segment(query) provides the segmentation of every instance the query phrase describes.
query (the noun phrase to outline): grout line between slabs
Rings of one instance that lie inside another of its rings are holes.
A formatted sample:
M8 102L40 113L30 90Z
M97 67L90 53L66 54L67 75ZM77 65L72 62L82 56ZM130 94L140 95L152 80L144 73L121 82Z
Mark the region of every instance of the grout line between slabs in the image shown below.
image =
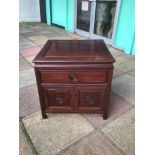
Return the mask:
M26 49L36 47L37 47L39 46L35 44L36 46L29 47L25 47L21 49L19 48L20 51ZM32 42L32 41L31 40L31 42ZM33 41L33 43L34 43L34 42Z
M108 121L106 125L104 123L104 127L102 126L98 128L94 126L91 122L80 113L81 116L89 123L94 127L94 130L88 134L78 140L62 150L58 153L55 155L60 155L66 151L71 147L79 143L83 140L87 138L97 132L98 132L102 133L109 142L123 155L128 155L122 151L111 139L110 140L108 136L105 136L104 132L100 130L103 128L109 124L113 121L117 119L121 116L125 114L127 112L133 108L133 106L131 106L128 110L117 117L111 120L110 121L109 123Z
M71 39L76 40L80 38L82 36L80 36L79 35L75 33L70 33L73 34L78 35L79 37L75 38L71 36L66 36L69 37ZM42 46L44 45L39 45L32 40L25 36L23 36L27 38L25 39L27 39L33 43L38 46ZM60 33L59 31L62 31L60 30L58 31L53 33L61 34ZM43 36L45 35L43 34L42 34ZM35 36L37 36L36 34ZM67 32L67 31L66 30L66 32ZM48 33L47 32L47 34L48 34ZM63 36L63 35L62 34L62 36Z
M24 36L26 39L36 45L37 46L28 47L20 49L19 47L19 50L22 50L30 48L37 47L38 45L27 37L25 36ZM20 38L19 40L19 46L20 44ZM19 35L20 35L20 34L19 33Z
M42 45L39 45L32 40L27 37L28 40L33 43L38 47L40 46L44 46L44 45L46 42Z
M123 73L119 74L121 75L113 76L113 79L119 78L118 77L123 75L127 73L123 72L125 71L119 70Z
M24 135L25 136L28 143L30 147L34 154L34 155L38 155L38 153L35 147L34 148L34 144L33 144L31 139L24 125L24 123L23 123L21 118L19 118L20 122L20 126L23 131Z
M132 105L127 111L123 113L119 116L109 122L107 122L106 126L104 123L104 127L102 126L99 128L98 128L94 127L95 126L83 116L80 114L87 122L91 124L94 129L93 131L86 135L81 138L75 142L74 142L70 145L65 148L55 155L60 155L70 148L71 147L79 143L83 140L87 138L97 132L98 132L102 133L113 146L123 155L126 155L112 140L106 135L104 133L101 129L102 129L112 122L113 121L117 119L121 116L125 114L127 112L131 110L134 106ZM25 120L31 117L33 117L41 112L40 111L36 112L21 119ZM33 141L29 142L32 143L33 146L35 150L36 152L36 150L32 142ZM27 132L26 129L25 130L27 135L29 134ZM23 125L23 121L22 124L24 127L25 129L24 123ZM31 140L30 137L28 136L30 140ZM38 155L37 153L36 155Z
M23 57L21 53L18 54L29 64L31 68L33 68L32 64L28 61L27 60L24 56ZM24 69L20 71L26 70L27 69Z
M109 143L113 145L115 149L116 149L123 155L127 155L124 151L113 142L103 131L99 130L99 131L103 136L104 134L104 136L109 142Z
M19 88L19 90L20 90L27 87L34 85L36 85L36 83L32 83L34 84L27 85L23 87Z
M107 123L104 124L99 127L96 127L88 118L83 115L83 113L80 113L81 116L89 123L96 129L100 129L103 128L109 124L113 121L115 120L130 110L136 106L128 102L129 106L130 105L129 109L128 109L124 112L117 116L113 118L109 119L109 122L107 119ZM124 99L124 98L120 96L120 97ZM114 91L113 93L115 93ZM125 99L125 101L126 101L126 100Z
M66 151L71 147L79 143L83 140L87 138L95 133L99 131L99 129L94 129L93 131L86 135L81 138L75 142L74 142L70 145L65 148L55 155L60 155Z
M99 128L95 127L95 125L87 118L82 114L84 113L80 113L81 116L90 124L95 128L93 129L97 129Z
M22 120L26 120L32 117L34 117L39 114L41 114L41 113L40 109L39 111L33 113L24 117L22 117Z
M100 129L94 128L94 127L91 123L90 126L91 124L94 129L93 131L86 135L82 137L78 140L74 142L70 145L65 148L55 155L59 155L64 152L70 147L76 145L78 143L79 143L84 139L90 136L98 131ZM23 120L20 121L28 119L37 115L38 114L40 114L40 111L36 112L27 116L21 119ZM25 128L24 124L23 123L22 121L22 123L24 127ZM81 114L80 115L85 119ZM86 121L89 123L87 120ZM33 145L32 141L31 142Z
M134 78L136 77L129 74L128 73L136 69L134 69L134 68L130 70L125 72L119 68L118 68L122 73L121 74L117 76L113 76L113 79L115 79L123 75L127 74L132 77ZM114 66L114 68L115 68L115 67Z
M112 92L117 95L123 99L129 104L133 106L134 106L136 105L128 101L122 96L121 96L114 91L112 89L111 93Z
M128 108L130 109L128 109L124 112L122 113L118 116L112 119L108 122L97 129L102 129L106 127L106 126L110 124L114 121L118 119L122 116L124 115L135 107L134 105L130 105L132 106Z

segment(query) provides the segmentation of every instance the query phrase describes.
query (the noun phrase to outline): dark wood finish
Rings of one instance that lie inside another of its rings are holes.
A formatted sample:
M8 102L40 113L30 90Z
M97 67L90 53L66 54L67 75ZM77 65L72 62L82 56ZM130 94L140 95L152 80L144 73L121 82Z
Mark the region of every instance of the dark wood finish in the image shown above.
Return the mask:
M39 70L40 74L41 82L44 83L93 83L95 82L100 83L104 83L108 81L107 72L109 71L105 70L106 71L102 70L97 71L93 70L91 71L85 70L81 71L77 70L70 70L66 71L62 70L63 71L51 70Z
M103 40L49 40L45 45L40 52L33 61L35 64L35 70L40 100L41 110L43 118L47 118L46 113L55 112L82 112L103 113L103 119L106 119L108 115L108 110L109 100L111 85L113 70L113 64L115 61L110 53L107 48Z

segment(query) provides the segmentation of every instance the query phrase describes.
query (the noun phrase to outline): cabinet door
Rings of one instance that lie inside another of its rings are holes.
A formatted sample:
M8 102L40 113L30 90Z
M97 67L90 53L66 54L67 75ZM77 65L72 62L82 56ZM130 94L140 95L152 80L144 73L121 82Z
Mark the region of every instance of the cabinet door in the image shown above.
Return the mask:
M108 92L107 86L88 86L84 87L80 86L82 87L77 87L78 91L78 99L79 99L76 109L81 112L98 112L96 111L101 112L99 111L103 112L104 108L107 106L108 102L109 93Z
M49 87L42 87L44 101L46 112L65 112L69 111L68 112L73 110L72 105L70 101L70 87L51 87L47 86Z

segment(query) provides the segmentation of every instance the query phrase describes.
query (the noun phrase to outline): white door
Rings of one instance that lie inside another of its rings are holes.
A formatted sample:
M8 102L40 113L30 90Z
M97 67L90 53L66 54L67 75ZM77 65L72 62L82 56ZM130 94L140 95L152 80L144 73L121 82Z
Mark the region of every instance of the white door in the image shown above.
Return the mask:
M75 24L75 32L81 35L88 37L92 39L104 39L104 41L108 44L112 44L114 39L115 31L118 17L118 13L120 6L120 0L76 0L76 11L75 15L76 19Z

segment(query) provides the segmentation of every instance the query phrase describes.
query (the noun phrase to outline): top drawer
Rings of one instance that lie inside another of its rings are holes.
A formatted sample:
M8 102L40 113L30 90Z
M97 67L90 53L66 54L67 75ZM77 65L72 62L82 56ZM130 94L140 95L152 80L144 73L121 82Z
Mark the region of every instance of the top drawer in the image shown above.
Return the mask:
M109 71L107 70L88 71L89 70L75 71L63 71L43 70L39 70L40 74L40 82L43 83L104 83L108 82L109 75Z

